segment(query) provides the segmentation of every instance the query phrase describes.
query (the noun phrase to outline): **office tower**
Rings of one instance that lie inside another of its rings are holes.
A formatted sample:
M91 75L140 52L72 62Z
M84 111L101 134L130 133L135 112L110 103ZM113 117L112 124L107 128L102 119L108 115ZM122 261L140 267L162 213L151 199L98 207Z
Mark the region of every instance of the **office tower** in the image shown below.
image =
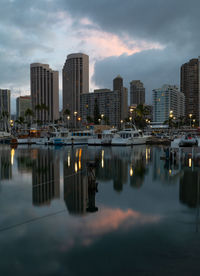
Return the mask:
M95 104L97 104L99 112L99 120L103 120L102 124L109 124L113 126L118 126L120 125L121 115L121 92L119 91L112 91L108 89L98 89L93 91L95 92L93 93L88 93L82 94L80 100L81 98L80 104L81 102L81 115L82 121L83 123L87 123L87 118L89 117L93 119L94 119L94 110Z
M134 80L130 82L130 104L137 104L135 105L144 104L145 102L145 89L142 82L139 80Z
M17 118L21 117L25 117L25 113L27 109L32 109L31 98L31 96L21 96L16 99L16 104Z
M119 75L114 79L113 80L113 91L118 91L116 90L120 91L121 91L121 90L123 87L123 78Z
M3 112L7 112L10 118L11 109L10 108L10 94L11 94L10 90L6 89L0 89L0 116Z
M35 156L32 168L32 197L33 205L39 206L42 205L49 205L53 199L61 197L60 196L60 161L56 154L53 150L46 150L40 149L35 152Z
M162 88L156 89L153 90L153 118L154 122L158 122L163 123L169 119L170 115L170 114L177 119L178 118L184 116L185 112L185 107L184 109L185 101L185 97L183 93L179 91L177 86L173 85L163 85Z
M80 114L80 95L84 94L89 92L89 56L81 53L74 53L76 54L71 54L67 56L67 59L64 65L63 70L63 113L66 109L70 111L70 120L73 125L75 125L75 121Z
M48 64L34 63L30 65L31 75L31 93L32 109L35 114L36 120L42 121L43 123L48 122L53 122L59 118L59 92L58 75L58 71L54 71L50 68Z
M199 119L199 111L200 113L199 105L200 97L199 95L200 91L199 64L199 59L191 59L190 61L186 63L181 66L181 82L180 86L181 88L181 92L183 92L185 96L185 113L186 117L189 117L189 114L192 114L192 118Z
M114 79L113 80L113 91L119 91L120 93L120 120L124 120L128 115L128 89L124 87L123 86L123 78L119 75Z

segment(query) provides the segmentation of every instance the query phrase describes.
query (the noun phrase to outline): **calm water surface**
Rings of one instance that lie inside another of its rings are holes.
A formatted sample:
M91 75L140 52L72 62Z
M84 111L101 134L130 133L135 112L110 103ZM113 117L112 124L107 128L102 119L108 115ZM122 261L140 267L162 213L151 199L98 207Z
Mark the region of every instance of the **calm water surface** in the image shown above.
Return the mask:
M155 147L137 146L132 148L110 147L70 147L52 148L34 146L30 147L19 147L15 149L5 146L0 146L0 275L68 275L72 276L85 275L200 275L200 235L199 231L200 171L198 165L186 162L181 167L178 163L172 166L160 158L163 154L162 148Z

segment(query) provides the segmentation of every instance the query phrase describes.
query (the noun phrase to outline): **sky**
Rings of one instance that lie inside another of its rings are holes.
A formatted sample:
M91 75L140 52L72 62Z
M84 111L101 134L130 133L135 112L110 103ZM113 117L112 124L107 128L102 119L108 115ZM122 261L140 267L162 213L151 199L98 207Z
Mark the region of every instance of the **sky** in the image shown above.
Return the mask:
M146 89L146 102L151 104L152 89L160 87L164 84L180 84L180 66L192 58L197 58L200 54L200 38L199 33L200 19L199 15L200 5L200 0L128 0L124 1L118 0L24 0L0 0L0 88L6 88L11 89L12 96L11 100L12 112L15 113L15 101L17 96L30 93L30 63L35 62L48 63L52 69L60 71L60 104L62 96L62 69L67 55L71 53L82 52L90 56L90 91L96 88L112 88L112 81L119 73L124 79L124 85L129 88L130 81L139 79L143 82Z

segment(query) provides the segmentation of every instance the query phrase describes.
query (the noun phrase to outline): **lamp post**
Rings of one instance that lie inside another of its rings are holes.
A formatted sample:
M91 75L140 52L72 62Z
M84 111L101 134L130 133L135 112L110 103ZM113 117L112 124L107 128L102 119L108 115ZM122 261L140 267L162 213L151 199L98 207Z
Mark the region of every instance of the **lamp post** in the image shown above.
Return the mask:
M74 111L75 121L75 130L76 128L76 117L78 112L76 111Z
M78 117L78 119L79 125L78 123L79 127L80 128L81 117Z
M190 129L191 127L191 122L192 114L189 114L190 122Z
M69 124L70 116L68 114L67 118L68 122L68 130L69 128Z
M104 114L101 114L101 115L102 125L103 123Z
M193 128L195 125L195 121L197 120L193 119Z

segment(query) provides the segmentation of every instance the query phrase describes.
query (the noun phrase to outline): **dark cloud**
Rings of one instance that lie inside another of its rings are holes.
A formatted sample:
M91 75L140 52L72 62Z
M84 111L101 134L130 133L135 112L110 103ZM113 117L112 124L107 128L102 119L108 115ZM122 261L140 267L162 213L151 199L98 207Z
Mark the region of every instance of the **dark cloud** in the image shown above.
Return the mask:
M84 1L80 0L66 0L66 7L74 14L78 16L86 16L98 24L105 30L116 33L121 34L127 33L133 37L156 42L155 41L166 44L175 43L179 45L183 42L188 45L193 38L193 43L199 41L198 32L200 20L199 14L200 2L197 0L176 0L178 1L171 0L167 1L163 0L128 0L124 1L118 0L109 0L111 1L103 0L99 1L87 0Z
M151 100L152 89L161 87L164 83L170 84L174 84L179 85L180 65L184 62L185 56L179 55L178 51L176 51L170 47L163 50L149 50L138 53L130 56L124 55L117 57L110 57L96 63L95 68L95 73L93 77L94 82L101 87L104 86L112 88L112 79L119 74L124 78L124 83L129 89L129 83L131 80L135 80L139 79L143 81L144 85L146 88L146 101L150 104Z
M124 1L118 0L103 0L99 1L89 0L36 0L32 1L26 0L0 0L1 7L0 10L0 87L4 87L29 86L29 64L37 59L38 56L44 58L42 59L51 64L51 60L48 60L48 53L53 51L56 57L56 49L51 46L51 41L56 39L56 31L60 32L60 26L64 27L68 24L62 16L63 13L68 14L73 17L73 26L74 36L78 37L80 24L80 19L87 18L95 24L82 25L82 30L96 29L112 33L117 34L128 47L134 47L131 43L136 40L136 46L142 40L148 43L155 43L163 46L163 50L152 50L146 51L130 56L123 55L119 57L112 57L96 62L95 71L93 78L98 86L110 86L114 76L120 73L124 77L126 85L133 79L141 79L144 83L147 89L148 93L147 99L150 100L151 89L160 86L164 83L174 83L179 84L179 73L180 65L185 62L190 58L198 56L200 42L199 31L200 19L199 15L200 3L198 0L167 0L128 0ZM66 56L68 50L66 44ZM84 45L81 42L80 47Z
M160 0L125 0L127 1L115 0L108 1L104 0L98 1L87 0L83 1L79 0L69 0L65 2L67 7L75 16L85 16L100 26L103 30L117 34L123 38L124 34L128 35L132 39L141 39L152 43L158 43L165 48L162 50L154 50L146 51L130 56L123 55L119 57L111 57L97 62L95 66L95 73L93 78L97 85L104 86L111 86L111 81L113 77L119 73L124 76L126 84L133 79L140 79L144 82L148 92L147 99L150 100L150 93L152 88L158 87L164 83L174 83L179 84L179 72L181 64L187 61L187 59L199 56L200 37L198 36L200 20L199 14L200 4L198 0L187 1L187 0L170 1Z

